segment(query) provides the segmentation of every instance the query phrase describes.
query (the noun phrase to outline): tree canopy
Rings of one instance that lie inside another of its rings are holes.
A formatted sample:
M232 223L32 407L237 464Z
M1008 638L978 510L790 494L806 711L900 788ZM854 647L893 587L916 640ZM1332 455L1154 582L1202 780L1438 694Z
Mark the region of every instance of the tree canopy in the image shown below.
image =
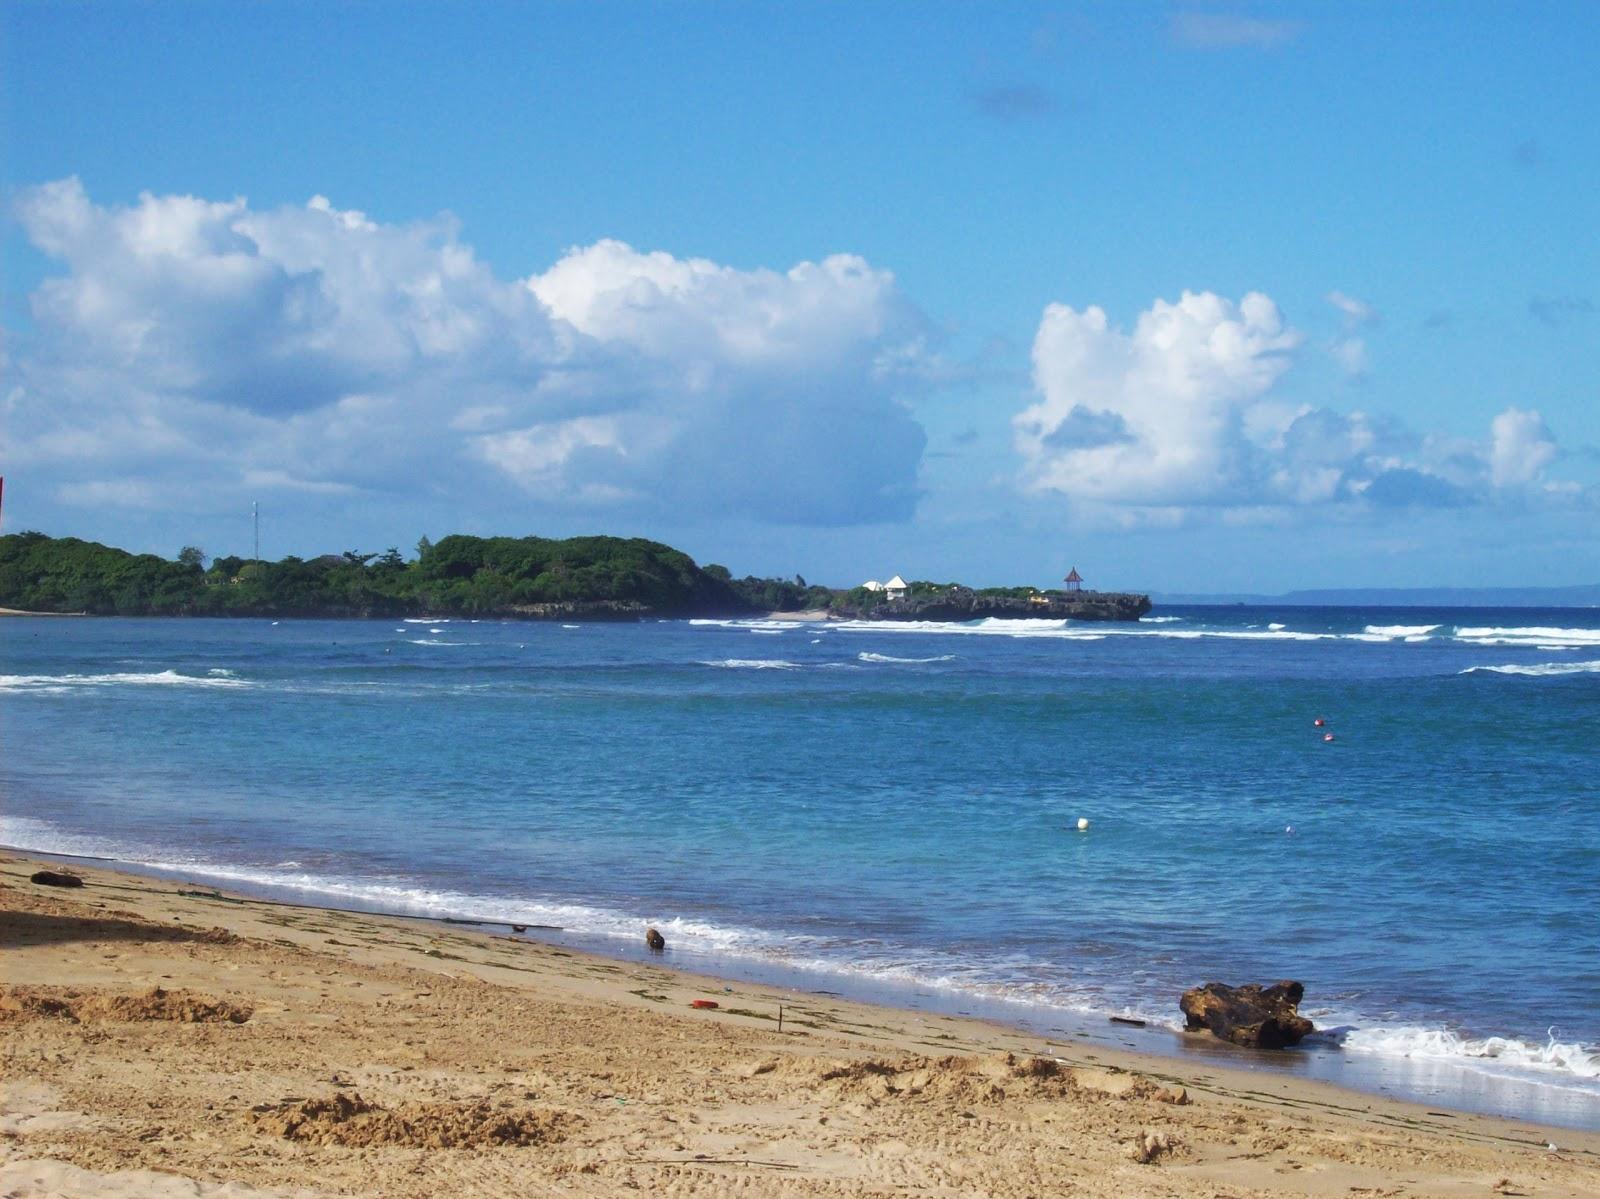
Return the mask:
M259 615L394 616L410 614L545 615L547 606L588 615L636 615L750 611L751 605L726 574L703 571L688 555L655 541L599 536L566 539L454 536L419 543L419 556L408 563L394 546L381 553L351 550L307 560L292 556L273 563L222 556L202 570L202 552L186 546L174 562L149 554L137 555L98 543L28 532L0 537L0 605L30 610L125 615Z

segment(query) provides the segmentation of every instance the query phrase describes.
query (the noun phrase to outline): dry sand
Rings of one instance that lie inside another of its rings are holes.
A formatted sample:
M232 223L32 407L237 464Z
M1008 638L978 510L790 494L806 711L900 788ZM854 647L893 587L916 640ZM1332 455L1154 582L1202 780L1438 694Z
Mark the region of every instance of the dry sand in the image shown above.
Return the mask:
M0 1032L5 1047L0 1129L0 1196L540 1195L1329 1196L1600 1196L1600 1136L1431 1110L1298 1080L1042 1040L978 1022L861 1005L610 960L458 926L240 900L206 888L74 866L89 885L69 891L28 882L40 862L0 857ZM716 1010L691 1009L694 998L713 998Z

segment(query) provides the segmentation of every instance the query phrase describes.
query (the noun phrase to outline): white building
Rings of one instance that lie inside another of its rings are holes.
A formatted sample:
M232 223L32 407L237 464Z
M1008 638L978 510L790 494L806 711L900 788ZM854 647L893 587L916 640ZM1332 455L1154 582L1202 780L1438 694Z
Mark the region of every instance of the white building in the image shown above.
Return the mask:
M868 580L861 586L866 590L870 592L883 592L885 588L884 584L877 580Z
M905 598L909 590L908 584L897 574L884 585L884 589L888 596L892 600Z

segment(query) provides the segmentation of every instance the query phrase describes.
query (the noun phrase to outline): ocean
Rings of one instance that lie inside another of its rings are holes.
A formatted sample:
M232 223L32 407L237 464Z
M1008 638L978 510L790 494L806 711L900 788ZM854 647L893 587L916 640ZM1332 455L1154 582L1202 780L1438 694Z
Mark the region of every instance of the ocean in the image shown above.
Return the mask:
M1012 620L908 625L740 620L567 625L479 621L0 620L0 842L40 852L97 856L239 889L339 906L560 926L537 934L624 956L641 955L647 923L667 935L670 963L786 985L1001 1019L1051 1038L1084 1037L1303 1073L1428 1102L1600 1128L1600 610L1239 607L1165 607L1135 625ZM1322 1030L1296 1051L1254 1055L1177 1036L1179 993L1202 981L1265 981L1304 981L1304 1010ZM1111 1014L1145 1020L1144 1030L1108 1023Z

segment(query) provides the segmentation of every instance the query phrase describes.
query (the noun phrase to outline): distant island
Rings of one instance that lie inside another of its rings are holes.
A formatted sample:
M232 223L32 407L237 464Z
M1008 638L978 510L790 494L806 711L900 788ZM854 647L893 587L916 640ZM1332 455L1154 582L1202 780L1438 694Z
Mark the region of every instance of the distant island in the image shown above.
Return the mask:
M1149 597L1131 594L1008 588L973 589L958 584L914 580L902 589L834 588L806 583L805 578L736 578L721 565L699 566L684 552L651 540L602 536L568 538L447 536L436 543L423 538L410 561L394 546L379 554L350 551L307 559L291 556L275 562L226 556L209 560L199 548L186 547L172 560L83 540L28 532L0 536L0 607L33 612L133 616L231 616L345 618L457 616L547 620L633 620L657 617L731 617L805 611L840 619L959 621L984 617L1134 621L1151 609Z
M1338 588L1297 590L1275 595L1248 593L1170 593L1157 596L1162 604L1206 606L1215 605L1365 607L1480 607L1571 608L1600 606L1600 584L1546 587L1523 586L1398 588Z

